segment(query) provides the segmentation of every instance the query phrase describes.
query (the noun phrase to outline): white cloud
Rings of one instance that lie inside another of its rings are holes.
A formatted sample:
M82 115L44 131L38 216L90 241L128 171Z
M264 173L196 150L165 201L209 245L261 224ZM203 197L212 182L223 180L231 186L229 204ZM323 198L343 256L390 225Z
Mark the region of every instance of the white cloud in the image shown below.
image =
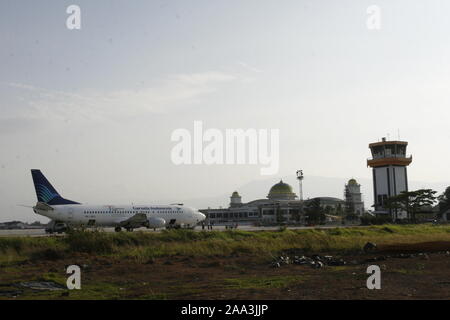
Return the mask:
M253 66L251 66L247 63L242 61L237 61L238 65L239 65L245 69L255 73L261 73L264 72L260 69Z
M179 74L169 76L154 86L105 92L79 92L75 93L42 88L20 83L12 83L6 84L11 88L17 89L18 93L15 97L18 101L18 106L2 110L1 118L21 118L70 119L113 120L125 117L136 116L146 113L165 113L170 112L176 108L187 106L199 101L205 96L220 90L220 86L239 80L239 76L218 72L203 72L205 73Z

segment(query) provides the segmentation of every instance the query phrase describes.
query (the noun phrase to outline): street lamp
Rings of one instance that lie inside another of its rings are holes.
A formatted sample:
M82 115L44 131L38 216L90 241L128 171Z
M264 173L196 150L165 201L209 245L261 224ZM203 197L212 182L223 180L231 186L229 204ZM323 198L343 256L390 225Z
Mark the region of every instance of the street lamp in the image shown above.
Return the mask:
M303 193L302 182L304 178L303 171L303 170L296 170L297 178L299 181L299 197L300 201L303 201Z
M299 191L300 209L300 214L304 216L303 203L303 193L302 182L304 178L303 171L304 170L297 170L296 172L297 178L299 181Z

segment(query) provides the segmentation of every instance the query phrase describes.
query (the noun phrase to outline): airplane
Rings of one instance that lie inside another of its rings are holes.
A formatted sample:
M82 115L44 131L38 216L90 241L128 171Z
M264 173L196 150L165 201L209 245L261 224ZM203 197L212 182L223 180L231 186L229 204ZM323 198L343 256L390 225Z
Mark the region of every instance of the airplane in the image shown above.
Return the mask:
M31 172L38 202L32 207L35 213L45 216L56 222L63 222L69 226L104 227L114 227L116 232L120 232L123 228L130 232L135 228L144 227L156 229L157 228L175 228L183 226L193 228L200 222L205 220L206 216L193 208L187 207L182 204L169 205L84 205L78 202L63 198L49 182L40 170L32 168Z

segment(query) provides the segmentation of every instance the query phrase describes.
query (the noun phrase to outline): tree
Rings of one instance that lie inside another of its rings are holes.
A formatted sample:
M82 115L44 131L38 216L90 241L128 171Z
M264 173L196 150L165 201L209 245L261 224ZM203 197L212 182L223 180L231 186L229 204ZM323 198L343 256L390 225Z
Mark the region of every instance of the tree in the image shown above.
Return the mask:
M308 203L305 209L305 211L307 218L307 223L310 224L320 224L325 222L326 218L324 211L324 210L321 205L320 200L319 198L315 198Z
M435 195L437 192L430 189L420 189L415 191L405 191L400 193L399 195L388 198L385 204L386 208L394 210L401 210L407 212L408 217L411 221L415 222L415 215L420 209L424 207L433 205L437 199Z
M446 188L446 189L438 198L439 202L438 207L439 205L439 215L442 216L446 211L450 210L450 186Z

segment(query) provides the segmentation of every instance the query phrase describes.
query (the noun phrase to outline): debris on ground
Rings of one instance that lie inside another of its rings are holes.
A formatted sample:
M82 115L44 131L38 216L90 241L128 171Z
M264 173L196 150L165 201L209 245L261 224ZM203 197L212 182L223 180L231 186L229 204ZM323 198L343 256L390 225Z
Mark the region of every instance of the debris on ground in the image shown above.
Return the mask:
M33 281L29 282L21 282L19 285L26 288L36 290L61 290L68 289L65 287L55 282L49 281Z
M331 266L340 266L348 264L342 259L340 258L335 258L332 256L327 256L313 255L309 257L304 255L302 256L294 256L292 259L288 256L281 256L276 259L271 265L272 267L277 268L281 267L281 265L286 264L307 265L313 268L318 268L316 269L322 268L326 265Z
M294 264L304 265L305 264L311 265L314 261L312 258L304 257L306 256L300 256L302 257L295 256L294 259Z
M375 250L377 247L376 243L368 242L364 245L363 250L366 254L367 253L375 251Z
M275 268L279 268L283 265L293 264L298 265L306 265L318 269L322 268L325 266L336 266L355 265L378 262L385 261L392 258L407 259L411 258L420 257L425 260L430 260L429 254L423 252L414 254L410 253L400 253L392 255L382 255L369 257L358 261L358 260L345 261L344 259L338 257L334 257L330 255L326 255L322 256L317 254L309 256L301 255L297 255L290 257L285 254L279 256L271 263L271 267ZM447 255L447 252L439 252L442 254ZM369 244L368 248L369 247L373 248Z
M430 259L428 255L429 254L424 253L423 254L419 254L423 260L429 260Z
M0 297L16 298L17 297L22 294L22 291L20 290L0 290Z
M276 268L280 268L281 266L279 262L273 262L271 265L271 267Z
M384 261L388 259L387 258L386 256L379 256L377 257L369 258L364 261L367 263L376 262L380 261Z
M324 266L323 262L319 261L315 261L313 266L315 267L313 268L319 269L317 268L322 268Z
M290 261L289 256L280 256L280 262L283 264L290 264Z

